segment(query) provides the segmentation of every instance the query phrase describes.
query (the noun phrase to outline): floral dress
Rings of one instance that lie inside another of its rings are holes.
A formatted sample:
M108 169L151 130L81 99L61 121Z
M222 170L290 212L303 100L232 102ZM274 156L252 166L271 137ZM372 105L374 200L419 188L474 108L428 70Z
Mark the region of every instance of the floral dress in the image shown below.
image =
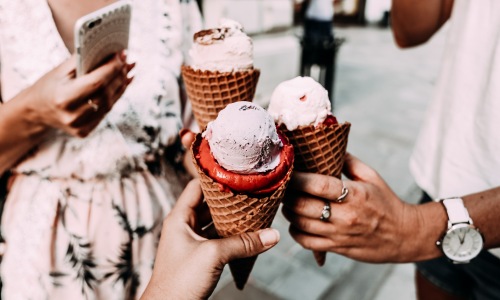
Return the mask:
M2 299L138 299L145 288L151 275L162 222L183 187L173 162L177 155L178 143L177 133L181 126L178 78L185 48L193 32L201 27L201 19L196 3L188 0L134 0L128 53L129 61L136 62L134 81L99 126L86 138L76 138L56 130L18 165L12 170L16 177L8 195L3 213L1 230L7 246L1 263ZM71 56L58 32L46 0L0 0L0 52L2 96L6 101Z

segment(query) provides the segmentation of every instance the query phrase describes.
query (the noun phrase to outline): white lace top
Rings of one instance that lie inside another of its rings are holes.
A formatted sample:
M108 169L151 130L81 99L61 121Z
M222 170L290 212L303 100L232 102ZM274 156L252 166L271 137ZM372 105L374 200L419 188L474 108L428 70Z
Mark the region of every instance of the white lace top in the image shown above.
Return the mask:
M98 127L85 139L71 137L61 132L56 132L39 146L36 153L16 167L16 172L27 173L36 173L44 177L80 178L85 179L97 177L118 176L130 170L147 168L145 163L159 157L167 146L173 143L181 126L179 93L177 80L183 59L182 47L186 48L184 41L189 40L190 32L184 40L182 34L185 28L195 30L195 26L182 23L180 12L190 9L188 5L197 5L193 2L188 2L183 6L179 0L135 0L133 5L131 28L128 55L129 62L137 62L134 80L125 93ZM0 0L0 49L2 92L3 99L7 101L23 89L31 85L44 74L68 58L70 54L58 32L46 0ZM32 18L19 18L18 16L27 14Z

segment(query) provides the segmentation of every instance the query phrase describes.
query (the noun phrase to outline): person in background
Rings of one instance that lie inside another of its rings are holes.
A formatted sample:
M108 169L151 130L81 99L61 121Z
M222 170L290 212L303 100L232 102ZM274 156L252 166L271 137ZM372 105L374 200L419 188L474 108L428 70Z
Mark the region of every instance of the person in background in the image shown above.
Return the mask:
M347 155L343 172L349 180L342 181L332 177L296 172L290 185L295 191L285 199L283 213L291 223L290 231L295 240L307 249L336 252L358 260L377 263L388 262L417 262L416 284L418 299L500 299L500 138L497 132L500 127L500 43L500 2L493 0L480 1L466 0L423 1L393 0L391 14L394 37L400 47L411 47L426 43L446 22L448 38L440 76L410 162L410 168L417 184L423 191L422 203L418 205L408 204L398 197L377 173L352 155ZM330 219L320 220L324 206L331 207Z
M193 300L200 299L206 299L211 295L215 288L222 272L225 264L234 259L254 256L268 250L278 243L280 236L278 231L271 228L220 239L206 239L215 236L208 230L202 230L211 220L206 204L202 204L202 192L199 183L196 179L190 182L180 197L172 211L163 222L163 227L152 277L150 282L141 298L142 300L165 299Z
M302 4L303 26L304 30L302 42L301 71L301 76L310 76L311 66L316 65L320 67L321 72L319 80L328 92L331 98L332 97L334 74L335 44L333 29L334 7L334 0L305 0Z
M32 0L0 1L0 39L1 85L0 126L0 174L10 174L1 228L5 244L5 252L1 263L2 299L137 299L143 292L151 276L162 223L186 183L181 180L183 153L178 133L182 127L178 80L183 57L184 43L191 41L193 33L201 28L201 18L196 2L187 0L132 1L132 15L129 48L126 53L119 53L89 74L76 78L73 27L78 18L116 1L104 0L75 1L65 0L36 1Z

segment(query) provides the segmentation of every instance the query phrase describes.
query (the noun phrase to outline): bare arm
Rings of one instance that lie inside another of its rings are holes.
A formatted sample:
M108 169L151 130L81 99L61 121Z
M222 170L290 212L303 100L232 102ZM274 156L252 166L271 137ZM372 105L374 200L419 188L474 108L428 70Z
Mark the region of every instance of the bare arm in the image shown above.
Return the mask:
M11 167L24 155L32 148L41 141L44 135L48 130L48 127L35 125L29 119L30 114L24 104L27 92L23 91L14 99L0 106L0 174L2 174Z
M410 47L422 44L429 40L432 35L439 30L444 23L448 20L451 14L453 4L453 0L392 0L391 15L392 16L391 23L392 30L397 44L401 47Z

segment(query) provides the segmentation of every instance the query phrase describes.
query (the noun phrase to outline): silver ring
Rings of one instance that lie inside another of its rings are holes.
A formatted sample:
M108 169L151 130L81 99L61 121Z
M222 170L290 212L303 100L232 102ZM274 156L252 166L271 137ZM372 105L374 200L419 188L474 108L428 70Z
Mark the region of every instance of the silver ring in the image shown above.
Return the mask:
M343 180L342 183L342 191L340 196L335 200L333 201L337 203L342 203L347 196L349 192L347 188L348 187L345 187Z
M326 222L330 218L331 214L331 208L329 202L325 202L325 204L321 213L320 220Z
M99 108L98 104L95 103L92 99L88 99L88 101L87 102L90 107L96 112L97 112Z

